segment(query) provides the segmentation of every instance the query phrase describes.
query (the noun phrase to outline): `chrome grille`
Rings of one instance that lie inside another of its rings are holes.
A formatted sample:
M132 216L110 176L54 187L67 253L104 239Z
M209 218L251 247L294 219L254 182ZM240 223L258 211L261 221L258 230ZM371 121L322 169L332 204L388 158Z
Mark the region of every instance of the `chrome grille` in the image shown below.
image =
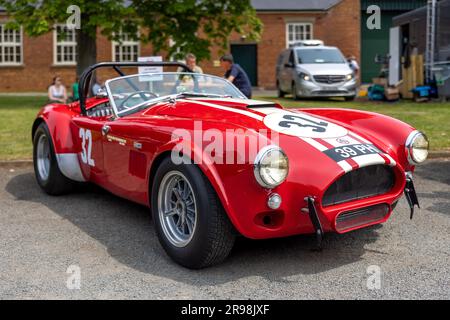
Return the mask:
M340 83L345 81L345 75L315 75L314 78L315 81L319 83L328 84L333 84Z

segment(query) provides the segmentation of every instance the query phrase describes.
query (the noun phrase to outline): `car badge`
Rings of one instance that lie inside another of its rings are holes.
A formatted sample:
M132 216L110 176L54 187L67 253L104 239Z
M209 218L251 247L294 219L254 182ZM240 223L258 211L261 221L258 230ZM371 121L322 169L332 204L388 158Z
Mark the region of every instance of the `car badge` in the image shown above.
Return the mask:
M348 144L351 143L347 140L342 138L338 138L335 140L339 143L344 144Z

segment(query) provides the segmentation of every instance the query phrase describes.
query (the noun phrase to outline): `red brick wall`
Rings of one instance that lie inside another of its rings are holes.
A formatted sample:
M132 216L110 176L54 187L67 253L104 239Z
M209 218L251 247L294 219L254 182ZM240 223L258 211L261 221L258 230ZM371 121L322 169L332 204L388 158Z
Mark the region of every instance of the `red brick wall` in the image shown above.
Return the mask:
M265 88L275 88L275 66L278 55L286 46L286 22L313 22L313 38L324 40L327 45L338 46L345 55L356 55L358 62L360 58L360 0L344 0L327 12L279 13L257 13L264 25L264 29L261 40L258 44L257 52L258 70L258 86ZM75 67L67 67L53 66L53 33L48 34L37 38L31 38L24 36L23 56L24 65L19 67L0 67L0 92L32 92L45 91L50 83L53 76L59 74L68 88L75 81ZM97 61L112 61L112 47L110 42L103 36L98 33L97 56ZM213 48L210 61L203 61L199 63L205 72L222 76L224 71L219 67L214 66L214 60L218 60L220 56L219 48ZM140 55L144 56L153 55L150 45L141 45ZM230 42L242 42L240 35L235 34L230 37ZM105 73L101 77L117 76L113 73Z
M359 0L343 0L342 2L330 10L327 15L317 20L317 37L324 40L327 45L336 46L342 51L345 56L354 55L359 63L360 61L361 41L360 26L361 12Z

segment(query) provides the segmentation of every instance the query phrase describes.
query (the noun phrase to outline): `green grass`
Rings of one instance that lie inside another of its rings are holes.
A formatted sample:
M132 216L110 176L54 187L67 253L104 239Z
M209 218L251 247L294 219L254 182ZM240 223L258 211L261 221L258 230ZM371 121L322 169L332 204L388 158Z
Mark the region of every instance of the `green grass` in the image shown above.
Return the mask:
M318 108L324 107L357 109L375 112L387 115L398 119L405 122L426 133L430 140L430 145L431 149L437 151L450 150L450 103L437 103L433 102L421 103L416 103L412 101L405 101L388 103L386 102L356 101L348 102L337 100L323 100L319 101L305 100L295 101L289 98L263 97L258 98L264 100L276 101L285 107L307 108L309 107Z
M0 98L0 160L32 159L32 154L31 127L38 111L47 101L47 97L16 97L4 96Z
M264 100L277 101L282 105L286 107L334 107L360 109L377 112L391 116L406 122L423 131L429 136L432 150L450 150L450 103L421 103L407 102L385 103L377 103L365 101L347 102L331 100L315 101L294 101L290 99L269 98L265 97L259 99ZM31 127L34 119L40 107L44 105L47 99L46 97L24 97L2 96L0 99L0 160L32 159Z

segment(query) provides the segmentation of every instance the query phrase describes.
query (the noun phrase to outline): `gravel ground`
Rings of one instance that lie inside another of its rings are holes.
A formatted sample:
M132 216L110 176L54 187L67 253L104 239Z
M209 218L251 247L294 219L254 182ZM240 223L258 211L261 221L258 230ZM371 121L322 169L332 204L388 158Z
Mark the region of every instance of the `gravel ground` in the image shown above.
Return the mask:
M450 299L450 160L434 160L417 170L416 185L422 207L410 222L406 200L402 200L390 220L382 226L377 226L343 235L327 234L322 253L310 251L315 239L310 236L299 236L283 239L261 241L239 240L230 257L222 264L205 270L191 271L178 266L167 257L158 242L147 209L116 197L98 188L89 186L84 190L67 196L51 197L44 194L37 185L30 167L15 167L3 166L0 170L0 298L5 299L408 299ZM81 269L80 289L68 289L68 268L73 265ZM367 283L371 266L378 266L381 271L380 282L369 290Z

